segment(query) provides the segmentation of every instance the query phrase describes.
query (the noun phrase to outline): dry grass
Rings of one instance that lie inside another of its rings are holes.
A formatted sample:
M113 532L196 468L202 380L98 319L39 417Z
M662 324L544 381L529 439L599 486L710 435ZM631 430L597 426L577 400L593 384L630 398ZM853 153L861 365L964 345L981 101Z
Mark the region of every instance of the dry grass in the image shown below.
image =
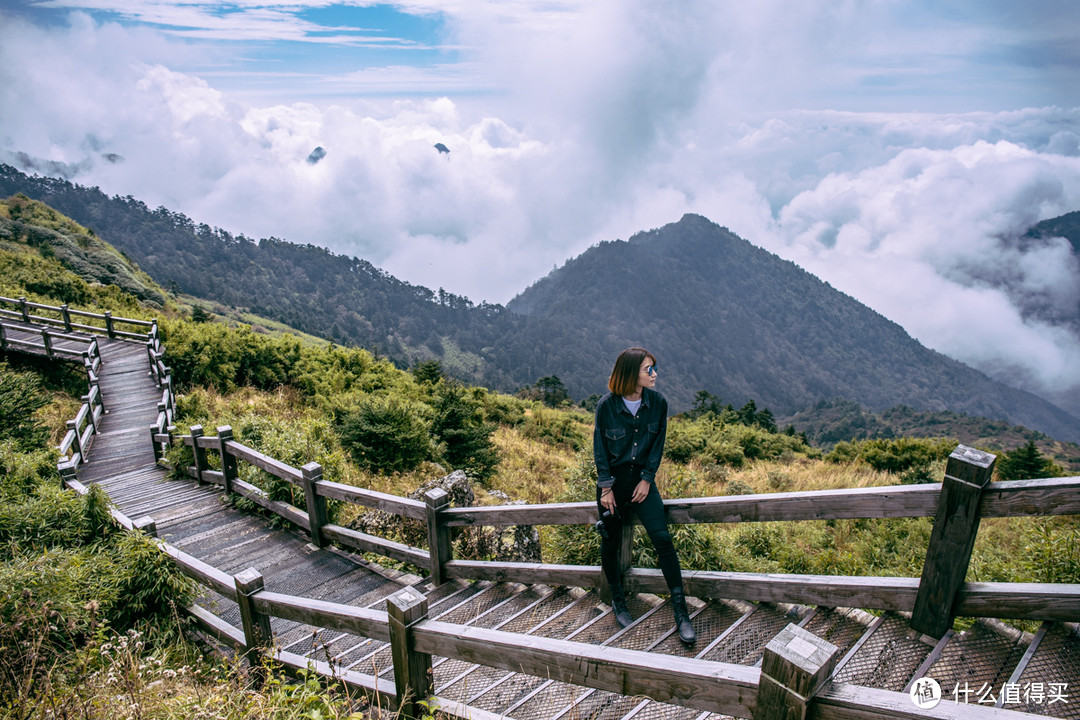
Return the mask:
M501 425L492 437L502 458L498 471L487 483L489 490L496 490L514 499L520 499L530 503L550 503L565 487L565 472L575 463L576 452L564 446L555 446L525 437L516 429Z

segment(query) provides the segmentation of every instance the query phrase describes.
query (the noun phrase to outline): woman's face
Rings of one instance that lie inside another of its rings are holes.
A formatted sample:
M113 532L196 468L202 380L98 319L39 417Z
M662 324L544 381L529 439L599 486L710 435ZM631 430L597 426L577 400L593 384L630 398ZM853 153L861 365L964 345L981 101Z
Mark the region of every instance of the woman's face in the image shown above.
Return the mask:
M655 359L647 357L642 361L639 371L638 382L638 391L640 392L642 388L654 388L657 379Z

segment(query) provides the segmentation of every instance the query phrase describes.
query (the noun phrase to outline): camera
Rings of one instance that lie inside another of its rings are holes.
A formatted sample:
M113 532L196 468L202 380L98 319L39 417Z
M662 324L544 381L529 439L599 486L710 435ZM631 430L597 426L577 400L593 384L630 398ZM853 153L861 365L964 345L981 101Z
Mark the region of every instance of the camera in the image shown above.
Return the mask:
M619 517L617 510L610 511L605 509L602 514L600 519L596 524L596 528L601 537L605 540L610 539L611 533L608 527L608 523L613 520L617 520Z

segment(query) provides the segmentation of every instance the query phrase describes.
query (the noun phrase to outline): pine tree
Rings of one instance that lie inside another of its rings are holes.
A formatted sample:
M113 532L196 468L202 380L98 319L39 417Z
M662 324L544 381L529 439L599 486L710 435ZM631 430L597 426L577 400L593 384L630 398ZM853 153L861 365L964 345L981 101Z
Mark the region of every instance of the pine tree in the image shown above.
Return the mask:
M1003 480L1031 479L1055 475L1053 463L1042 456L1038 448L1033 440L1029 440L1026 444L1012 451L1007 452L1002 456L997 465L998 476Z

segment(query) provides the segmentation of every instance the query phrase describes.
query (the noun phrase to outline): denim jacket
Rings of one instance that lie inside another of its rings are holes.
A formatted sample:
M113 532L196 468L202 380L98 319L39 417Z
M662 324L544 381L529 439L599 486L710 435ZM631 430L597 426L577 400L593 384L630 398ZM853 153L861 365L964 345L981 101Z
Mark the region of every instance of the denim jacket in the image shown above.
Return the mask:
M614 484L613 468L624 465L641 466L641 478L655 485L655 475L661 462L666 435L668 406L665 398L659 393L649 388L643 388L641 405L636 416L631 414L621 396L609 392L600 401L596 410L594 434L594 457L597 470L597 486L601 488L610 487Z

